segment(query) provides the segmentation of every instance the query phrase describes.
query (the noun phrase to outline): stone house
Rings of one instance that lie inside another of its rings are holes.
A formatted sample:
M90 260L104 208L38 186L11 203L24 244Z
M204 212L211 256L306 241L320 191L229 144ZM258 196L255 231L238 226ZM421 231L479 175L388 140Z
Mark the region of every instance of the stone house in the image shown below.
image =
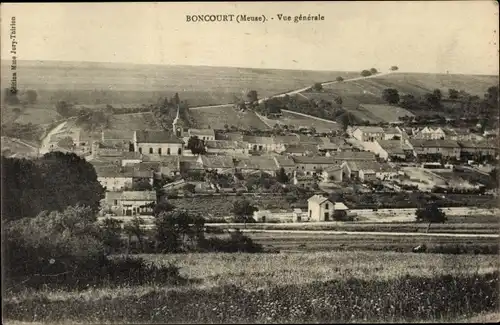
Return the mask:
M135 131L133 142L135 151L142 154L151 155L166 156L175 155L180 156L183 154L184 144L183 140L165 131Z

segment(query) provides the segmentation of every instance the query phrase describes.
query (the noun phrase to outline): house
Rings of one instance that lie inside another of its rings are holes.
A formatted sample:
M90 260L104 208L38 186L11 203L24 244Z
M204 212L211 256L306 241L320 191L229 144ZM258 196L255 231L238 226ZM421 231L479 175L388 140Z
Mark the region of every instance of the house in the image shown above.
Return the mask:
M180 157L179 158L179 164L180 172L181 174L186 173L188 173L192 171L201 172L205 172L205 168L201 162L200 163L197 156L182 156Z
M315 175L311 173L299 171L295 171L294 170L293 175L291 180L292 184L301 187L311 187L318 183L319 180L316 175Z
M126 130L105 130L101 132L101 142L110 145L121 145L125 147L126 146L128 151L128 146L133 143L134 135L134 131Z
M237 141L243 141L244 139L244 135L238 132L228 132L224 133L218 132L215 135L215 140Z
M318 152L324 155L330 155L331 152L337 152L342 151L341 147L339 144L330 142L331 143L327 143L319 144L318 147Z
M195 129L191 128L187 131L188 135L187 139L189 139L189 137L196 137L201 140L206 141L211 140L215 140L215 131L212 129ZM187 141L186 138L185 141Z
M98 166L94 165L99 183L108 191L121 191L132 188L134 173L134 169L129 166L127 167L121 167L113 165L102 166Z
M464 128L457 128L453 129L447 128L443 130L445 130L446 138L447 140L460 141L481 141L485 138L484 137L471 131L471 130Z
M297 135L286 135L284 136L275 136L273 137L276 144L279 144L285 147L285 148L291 146L298 145L302 142L300 142L300 137Z
M359 126L352 132L352 136L356 139L362 142L371 142L384 139L384 131L382 127L368 126Z
M256 152L271 151L275 151L276 149L276 145L273 138L272 137L250 136L244 136L242 140L248 144L248 150L250 150Z
M153 212L153 207L157 199L155 191L124 191L122 192L106 192L104 201L105 203L103 209L122 216L152 216Z
M308 199L308 217L310 221L332 221L334 214L338 214L341 216L347 215L348 208L343 203L339 202L334 203L327 198L319 195L314 195Z
M263 223L271 221L275 222L286 223L293 222L295 217L294 212L290 211L274 209L272 210L266 209L264 210L259 210L254 212L253 215L253 219L257 222L263 222Z
M273 158L276 164L277 168L278 169L279 169L283 168L285 172L288 176L292 176L293 172L295 169L295 162L290 157L286 156L275 156Z
M325 168L322 173L322 177L324 182L342 182L343 180L343 169L341 165L332 165L332 166Z
M373 152L381 158L385 160L394 161L402 161L411 160L415 155L413 149L406 141L400 140L380 140L375 142L375 144L373 147Z
M384 136L383 140L400 140L404 138L405 138L403 130L397 126L396 127L392 127L384 128Z
M318 153L318 148L316 144L301 144L297 145L292 145L287 147L283 153L292 156L304 156L317 155Z
M143 155L138 152L124 152L121 158L121 164L122 166L126 166L138 164L142 162L143 160Z
M142 154L165 156L175 155L179 156L183 154L184 141L170 133L165 131L149 131L134 131L134 136L133 140L134 146L134 150Z
M416 154L419 159L430 160L434 161L443 158L460 159L460 155L461 149L456 141L449 140L445 140L411 139L409 142L413 148Z
M120 143L106 143L95 141L92 144L92 153L91 157L93 160L103 158L108 158L112 157L117 159L121 159L126 151L128 153L128 146Z
M392 167L386 163L380 163L376 161L347 161L342 164L343 180L348 179L358 179L362 181L372 181L376 179L385 180L391 179L395 178L399 176L397 168Z
M443 129L438 127L438 128L425 127L422 129L417 131L414 136L415 139L439 140L443 140L446 138L446 134Z
M308 157L306 156L295 156L291 157L295 163L295 169L302 171L306 174L315 174L319 172L328 167L335 165L339 165L346 161L350 160L355 161L375 161L375 155L371 152L334 152L329 157L317 156Z
M214 170L220 173L234 173L234 169L235 165L234 166L233 158L229 156L208 156L200 155L197 160L198 163L202 165L205 170Z
M269 174L275 177L278 167L273 157L269 156L252 156L247 158L237 158L235 164L235 168L236 172L240 172L243 174L251 174L259 172L264 172Z
M463 160L477 160L488 159L492 160L497 156L499 151L498 148L498 144L493 141L458 141L460 148L460 155Z
M248 155L248 144L241 141L221 140L210 140L206 141L205 140L206 155Z

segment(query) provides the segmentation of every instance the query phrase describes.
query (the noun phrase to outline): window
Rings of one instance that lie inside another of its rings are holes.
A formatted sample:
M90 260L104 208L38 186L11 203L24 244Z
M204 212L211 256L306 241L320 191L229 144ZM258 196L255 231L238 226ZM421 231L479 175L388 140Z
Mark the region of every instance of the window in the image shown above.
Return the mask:
M162 153L162 148L158 148L158 154L161 155Z
M325 205L325 209L329 210L327 209L329 209L329 205L327 202Z
M261 144L259 147L259 151L262 151L263 150L263 146Z
M150 154L153 154L153 148L150 148L149 151Z
M142 154L142 147L139 147L138 149L140 154Z
M178 155L180 155L182 154L182 149L180 148L178 148L178 153L177 151Z
M328 212L325 212L324 215L324 220L327 221L329 220Z
M309 210L309 218L313 217L312 216L312 210Z
M170 148L167 148L167 155L170 155L171 153Z
M118 200L114 200L114 204L115 206L118 205Z

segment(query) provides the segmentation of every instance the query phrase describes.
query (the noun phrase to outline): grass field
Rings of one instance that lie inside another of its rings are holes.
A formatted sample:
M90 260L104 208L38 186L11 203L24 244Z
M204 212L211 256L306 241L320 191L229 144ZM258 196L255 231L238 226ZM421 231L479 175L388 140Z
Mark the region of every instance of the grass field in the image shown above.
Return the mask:
M32 157L36 157L39 151L33 147L37 147L37 144L31 143L31 146L19 141L2 136L1 139L1 148L2 152L9 153L8 157L12 154L15 154L17 158L23 157L27 158Z
M358 119L362 121L368 121L375 124L380 122L391 123L398 122L400 117L409 116L414 116L414 114L409 111L397 106L381 105L378 104L374 105L368 104L364 104L367 106L362 106L355 108L348 108L347 111L351 113Z
M332 131L338 130L342 128L341 124L337 123L331 123L300 115L288 112L282 112L282 117L276 120L269 120L272 126L276 123L284 125L293 125L297 129L301 127L314 127L317 132L324 132L326 133Z
M493 256L418 254L379 252L323 252L315 253L257 254L198 254L144 255L145 259L157 264L177 263L183 276L198 280L195 284L179 287L155 285L109 288L91 288L81 291L42 290L35 292L23 292L4 297L4 320L13 320L17 324L29 321L45 323L225 323L246 322L250 323L337 322L445 321L486 316L496 311L498 300L498 259Z
M240 112L233 108L231 104L227 106L203 108L199 109L191 109L190 114L193 118L195 122L195 127L202 128L224 129L224 125L235 126L242 129L248 129L252 127L261 130L267 130L270 128L252 111L248 110L244 112Z
M27 107L22 110L20 115L13 121L20 124L26 124L30 123L38 125L43 125L50 124L62 118L54 109L46 108L39 108Z
M149 112L145 113L139 113L129 114L113 115L110 119L110 125L109 130L162 130L155 122L153 115Z

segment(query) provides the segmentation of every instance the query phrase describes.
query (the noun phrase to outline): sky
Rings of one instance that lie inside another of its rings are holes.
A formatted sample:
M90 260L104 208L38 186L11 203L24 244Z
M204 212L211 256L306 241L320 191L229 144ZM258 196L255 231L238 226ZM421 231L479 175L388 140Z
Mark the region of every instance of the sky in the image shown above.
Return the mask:
M2 3L1 8L1 60L11 60L11 16L16 22L17 60L45 60L110 62L151 64L228 66L253 68L355 71L373 67L383 72L393 65L407 72L482 74L499 74L498 29L498 2L478 0L470 1L289 2L144 3ZM186 21L186 16L198 14L240 14L266 16L267 22L225 22L195 23ZM279 21L277 14L288 16L307 15L323 15L325 20L298 22Z

